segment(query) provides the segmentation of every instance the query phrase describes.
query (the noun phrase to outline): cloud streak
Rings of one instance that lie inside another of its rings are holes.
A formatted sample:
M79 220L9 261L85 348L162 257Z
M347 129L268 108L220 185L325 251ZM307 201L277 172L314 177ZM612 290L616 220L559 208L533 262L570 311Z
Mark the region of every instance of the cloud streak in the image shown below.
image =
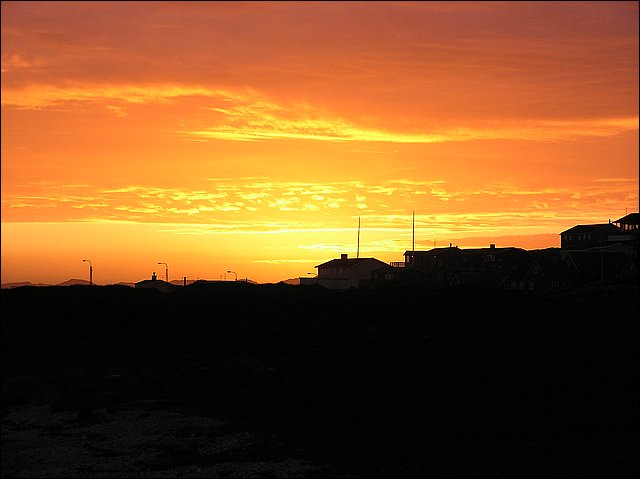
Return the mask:
M433 143L490 140L558 141L589 137L607 137L638 130L638 116L605 118L528 120L516 119L497 122L483 121L466 127L464 120L456 127L444 128L425 127L424 132L406 132L364 126L345 119L336 118L318 108L307 105L286 106L267 101L251 90L233 92L229 90L186 85L168 84L164 85L102 85L70 87L43 86L18 89L3 89L2 105L9 108L32 109L64 108L76 103L102 103L108 111L120 117L127 116L126 104L169 104L191 97L200 97L219 104L226 104L225 107L204 107L216 115L212 126L199 129L175 131L186 140L261 141L286 140L306 140L336 142L370 142L428 144Z
M548 188L524 190L508 183L487 184L483 189L459 189L442 180L418 181L399 179L381 183L350 181L321 184L314 183L270 181L266 179L234 182L224 179L209 179L204 189L159 188L140 185L100 190L91 195L87 186L61 187L50 184L38 185L38 194L22 195L18 194L2 195L2 210L4 221L126 221L142 223L169 223L182 224L177 233L191 235L192 231L223 234L278 234L307 231L326 232L352 229L357 217L362 218L363 228L369 231L401 230L406 232L411 210L417 210L417 227L423 230L449 234L482 234L494 231L523 231L559 228L585 218L596 218L600 210L608 204L626 201L637 201L637 184L630 178L604 178L578 188Z

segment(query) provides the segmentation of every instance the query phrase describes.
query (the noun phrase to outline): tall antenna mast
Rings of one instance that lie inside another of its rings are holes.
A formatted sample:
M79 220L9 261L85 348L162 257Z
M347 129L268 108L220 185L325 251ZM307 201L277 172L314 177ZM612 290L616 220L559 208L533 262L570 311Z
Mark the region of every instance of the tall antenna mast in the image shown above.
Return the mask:
M412 219L412 248L411 263L413 263L415 252L415 210L413 210Z
M359 216L358 225L357 242L357 258L359 258L359 254L360 236L360 218Z

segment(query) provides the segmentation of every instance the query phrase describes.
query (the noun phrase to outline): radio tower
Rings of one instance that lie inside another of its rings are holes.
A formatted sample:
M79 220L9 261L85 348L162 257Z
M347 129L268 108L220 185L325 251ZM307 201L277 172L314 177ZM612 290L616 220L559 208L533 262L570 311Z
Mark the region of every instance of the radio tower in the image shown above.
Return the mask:
M359 253L360 235L360 216L359 218L358 225L357 242L357 258L359 258Z

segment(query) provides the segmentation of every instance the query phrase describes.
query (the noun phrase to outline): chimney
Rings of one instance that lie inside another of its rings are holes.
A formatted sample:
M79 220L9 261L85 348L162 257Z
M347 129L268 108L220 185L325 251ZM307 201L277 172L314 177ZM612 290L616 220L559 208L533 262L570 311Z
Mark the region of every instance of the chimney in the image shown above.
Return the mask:
M449 246L450 249L452 247L452 243L450 243Z
M346 260L348 258L348 254L341 254L341 260Z
M187 283L187 277L185 277L187 276L183 277L183 286L186 287Z
M495 249L495 244L490 244L490 249Z

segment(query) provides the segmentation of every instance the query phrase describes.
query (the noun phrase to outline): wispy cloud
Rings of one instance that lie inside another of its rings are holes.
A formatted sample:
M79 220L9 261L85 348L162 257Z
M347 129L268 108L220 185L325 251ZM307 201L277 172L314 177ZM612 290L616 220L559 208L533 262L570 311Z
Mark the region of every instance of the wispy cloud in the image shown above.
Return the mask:
M262 102L256 105L249 104L227 109L214 109L222 115L215 125L205 129L192 130L183 132L186 136L216 140L245 141L262 141L280 139L308 140L338 142L373 142L430 144L435 143L483 140L524 140L539 141L562 140L591 136L600 137L612 136L623 132L638 130L638 117L549 120L502 120L499 124L487 122L466 126L464 120L458 127L420 132L405 132L388 129L368 128L343 119L320 116L318 112L309 111L308 107L287 110L280 106Z
M482 234L497 231L553 228L560 224L571 224L581 219L594 218L609 205L637 203L637 184L625 178L608 178L607 181L595 181L577 188L554 188L526 189L510 183L487 184L481 189L460 189L441 180L419 181L400 179L378 182L347 181L322 184L295 182L277 182L266 179L230 182L226 179L208 179L209 188L195 189L164 188L136 185L99 190L89 196L86 186L60 187L50 184L39 184L37 194L2 194L3 221L132 221L142 223L178 223L184 225L176 230L176 234L275 234L310 231L341 231L354 229L360 216L363 232L408 231L411 210L417 211L416 226L425 232L437 232L449 234Z
M235 90L169 83L165 84L115 85L101 84L77 86L38 85L17 88L3 87L2 106L7 108L30 109L64 108L77 103L94 103L104 105L105 110L124 118L128 113L127 105L160 103L169 105L195 96L222 106L201 108L212 115L204 126L196 129L174 130L182 139L194 141L209 140L236 141L307 140L326 142L351 142L423 144L485 140L513 140L546 141L568 140L584 137L607 137L630 131L638 131L638 116L570 119L503 119L498 122L459 120L457 125L440 128L417 123L413 128L422 131L405 131L387 127L373 127L360 122L339 117L324 109L307 104L285 105L269 101L252 89ZM382 124L386 119L380 116L375 122Z
M116 105L136 104L169 103L179 98L196 97L202 97L224 101L245 101L252 96L251 90L247 89L243 92L192 85L182 85L173 83L161 84L81 84L68 86L40 84L15 87L3 87L2 96L2 106L23 109L40 109L61 106L67 104L80 102L105 104L105 107Z

